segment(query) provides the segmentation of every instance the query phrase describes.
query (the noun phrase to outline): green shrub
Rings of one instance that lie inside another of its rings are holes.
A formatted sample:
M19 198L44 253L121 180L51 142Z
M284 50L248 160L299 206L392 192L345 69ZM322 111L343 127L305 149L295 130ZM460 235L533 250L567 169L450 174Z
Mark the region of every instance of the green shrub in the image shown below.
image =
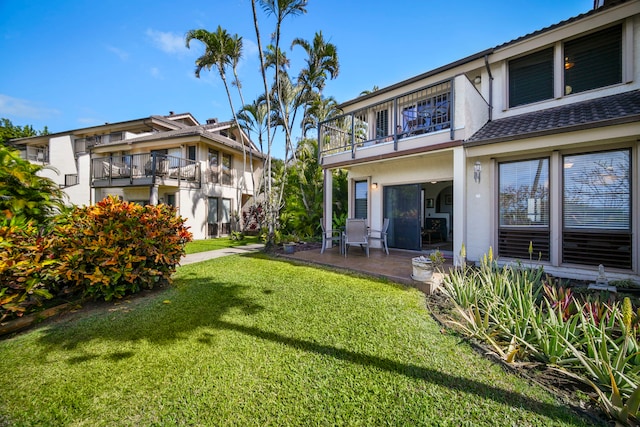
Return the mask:
M39 229L31 222L25 223L14 218L7 226L0 226L0 321L15 318L32 311L34 307L41 305L43 299L51 297L47 284L55 281L55 266L57 261L53 259L51 248L53 238L48 235L41 234Z
M191 240L191 234L184 225L184 220L176 215L175 209L167 205L141 206L110 197L92 206L77 208L60 220L54 230L57 240L55 254L59 261L59 275L64 282L81 291L84 295L99 299L109 300L145 289L150 289L159 283L170 283L172 274L184 253L184 245Z

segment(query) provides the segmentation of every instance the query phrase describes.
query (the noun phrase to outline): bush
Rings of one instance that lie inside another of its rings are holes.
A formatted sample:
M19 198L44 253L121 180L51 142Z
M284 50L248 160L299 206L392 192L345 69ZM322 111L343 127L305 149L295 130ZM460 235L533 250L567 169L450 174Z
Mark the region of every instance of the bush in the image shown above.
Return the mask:
M64 282L81 291L84 295L99 299L109 300L145 289L151 289L159 283L170 283L172 274L184 253L184 245L192 239L191 234L184 225L184 220L176 215L175 209L167 205L141 206L109 197L93 206L77 208L61 219L54 230L57 240L55 255L59 262L59 275Z
M56 266L57 261L53 259L52 248L53 239L47 235L42 235L32 222L25 223L14 218L8 225L0 226L0 322L4 320L22 316L41 304L44 299L52 297L47 284L55 282Z

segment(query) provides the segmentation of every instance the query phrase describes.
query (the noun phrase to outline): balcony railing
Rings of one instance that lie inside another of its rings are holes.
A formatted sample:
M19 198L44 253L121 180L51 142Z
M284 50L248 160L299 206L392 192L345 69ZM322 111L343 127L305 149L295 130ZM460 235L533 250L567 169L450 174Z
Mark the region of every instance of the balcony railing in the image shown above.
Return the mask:
M179 186L180 181L200 183L201 179L200 166L199 162L187 159L156 153L136 154L112 156L92 159L92 183L96 186L104 186L109 184L120 185L136 185L155 184L161 179L163 183L170 184L177 181Z
M453 128L453 80L447 80L440 83L419 89L363 108L320 123L319 130L320 155L323 156L351 151L353 154L359 148L381 143L394 142L396 150L398 141L407 138Z

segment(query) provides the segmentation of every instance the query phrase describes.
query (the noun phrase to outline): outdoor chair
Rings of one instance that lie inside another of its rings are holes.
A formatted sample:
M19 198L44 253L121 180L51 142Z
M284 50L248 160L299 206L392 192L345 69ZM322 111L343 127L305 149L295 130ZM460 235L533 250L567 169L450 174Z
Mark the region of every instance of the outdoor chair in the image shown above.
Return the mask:
M344 253L345 258L347 255L348 249L350 245L360 245L366 252L367 257L369 257L369 239L367 225L365 219L347 219L345 230L343 237Z
M322 242L321 255L325 250L328 244L332 246L334 241L338 242L340 246L340 250L342 251L342 239L341 230L325 229L324 220L323 217L320 221L322 232Z
M387 242L387 233L389 225L389 218L384 218L382 230L369 230L369 240L380 240L382 244L383 248L387 255L389 254Z

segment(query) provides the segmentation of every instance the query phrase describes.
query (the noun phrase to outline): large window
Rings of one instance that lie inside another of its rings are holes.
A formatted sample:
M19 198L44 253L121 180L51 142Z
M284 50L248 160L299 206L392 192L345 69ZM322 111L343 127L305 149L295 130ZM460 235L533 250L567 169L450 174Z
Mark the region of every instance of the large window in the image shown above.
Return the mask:
M499 164L499 235L498 254L505 257L526 258L532 256L537 259L549 260L549 158L542 158L522 161L503 163ZM529 253L530 245L533 249L533 254Z
M366 218L368 217L367 213L368 211L367 207L368 203L368 183L365 179L365 181L356 181L354 186L355 192L354 214L354 218Z
M564 65L565 95L581 92L622 82L622 26L618 25L571 41L564 43Z
M509 107L513 107L553 98L554 94L553 67L553 48L550 48L519 58L509 61Z
M224 154L223 152L222 157L221 171L222 173L222 185L232 185L232 158L231 154Z
M219 152L210 148L209 149L208 153L209 163L209 170L208 174L209 178L209 182L214 183L219 183Z
M563 156L563 262L596 265L603 264L608 267L631 268L631 186L630 171L631 163L630 150L622 150Z

